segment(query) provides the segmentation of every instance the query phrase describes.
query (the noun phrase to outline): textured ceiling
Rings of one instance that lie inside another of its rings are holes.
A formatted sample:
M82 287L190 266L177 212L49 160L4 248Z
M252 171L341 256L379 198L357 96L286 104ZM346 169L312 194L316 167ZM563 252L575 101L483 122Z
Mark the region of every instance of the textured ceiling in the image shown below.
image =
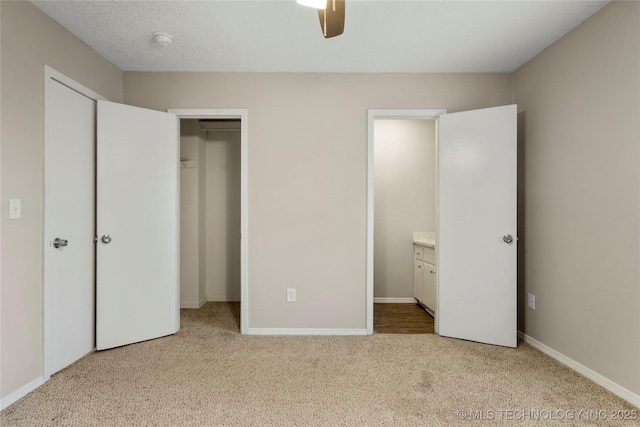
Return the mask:
M344 34L332 39L323 39L316 10L296 4L296 0L177 1L47 1L32 2L38 7L121 69L127 71L348 72L509 72L514 70L604 6L608 1L402 1L346 0L346 21ZM168 32L174 36L174 42L164 49L151 41L153 31Z

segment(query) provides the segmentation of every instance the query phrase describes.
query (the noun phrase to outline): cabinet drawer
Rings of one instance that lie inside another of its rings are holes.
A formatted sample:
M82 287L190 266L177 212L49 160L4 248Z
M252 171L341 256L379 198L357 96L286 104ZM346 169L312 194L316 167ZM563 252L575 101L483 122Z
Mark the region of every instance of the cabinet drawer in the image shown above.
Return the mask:
M423 260L431 263L435 265L435 249L433 248L425 247L424 246L422 256L423 254Z
M424 260L424 252L425 248L421 246L415 245L414 246L414 257L419 260Z

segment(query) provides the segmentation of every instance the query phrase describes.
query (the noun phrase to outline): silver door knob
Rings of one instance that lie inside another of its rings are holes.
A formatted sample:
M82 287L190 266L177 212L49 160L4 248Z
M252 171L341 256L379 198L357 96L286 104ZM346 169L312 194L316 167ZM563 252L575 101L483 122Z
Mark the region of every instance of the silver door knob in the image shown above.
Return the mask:
M53 247L56 248L64 247L68 245L68 240L59 238L55 238L53 241Z
M106 244L110 243L112 239L110 235L106 234L101 237L101 241Z
M513 241L514 240L512 235L508 234L504 236L503 237L503 241L508 244L511 244Z

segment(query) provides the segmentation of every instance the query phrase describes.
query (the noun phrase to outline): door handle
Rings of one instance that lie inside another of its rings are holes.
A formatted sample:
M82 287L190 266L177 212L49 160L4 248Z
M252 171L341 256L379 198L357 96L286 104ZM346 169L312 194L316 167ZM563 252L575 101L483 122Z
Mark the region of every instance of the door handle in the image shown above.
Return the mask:
M110 235L106 234L101 237L101 241L106 244L110 243L112 239Z
M53 241L53 247L56 248L64 247L68 245L68 240L59 238L55 238Z
M514 240L512 235L508 234L504 236L503 237L503 241L508 244L511 244L513 241Z

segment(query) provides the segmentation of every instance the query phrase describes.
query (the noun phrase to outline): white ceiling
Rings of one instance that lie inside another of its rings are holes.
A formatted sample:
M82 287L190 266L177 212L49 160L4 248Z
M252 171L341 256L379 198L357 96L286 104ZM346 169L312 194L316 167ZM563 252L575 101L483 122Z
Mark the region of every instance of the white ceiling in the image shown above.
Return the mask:
M47 1L32 2L67 29L121 69L127 71L303 72L511 72L603 7L609 1L439 1L417 0L410 1L346 0L345 34L331 39L323 39L316 10L296 4L296 0L174 1ZM175 37L171 46L163 48L151 41L153 31L168 32Z

